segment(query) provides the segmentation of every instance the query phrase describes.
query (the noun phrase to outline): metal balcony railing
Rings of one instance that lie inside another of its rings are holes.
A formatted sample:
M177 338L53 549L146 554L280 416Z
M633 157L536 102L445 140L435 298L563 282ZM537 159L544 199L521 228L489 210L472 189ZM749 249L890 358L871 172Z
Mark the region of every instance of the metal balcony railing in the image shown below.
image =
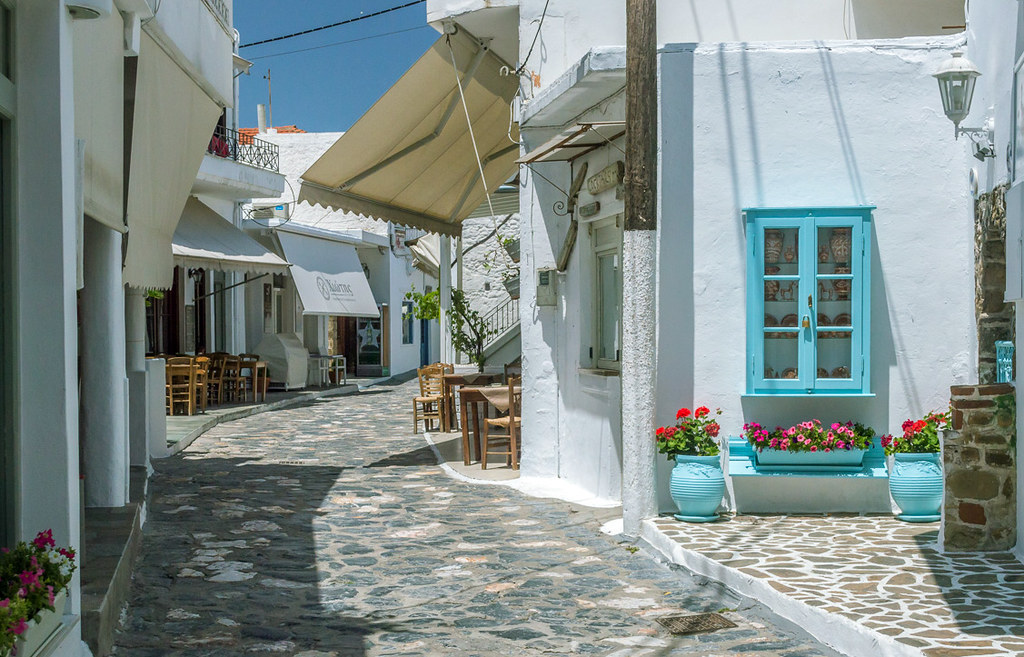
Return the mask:
M225 127L217 126L208 146L208 152L213 155L233 160L256 167L279 172L279 149L277 145L248 135L241 134L237 131Z
M519 313L519 299L509 299L487 312L482 318L488 331L488 336L485 341L485 348L495 341L507 331L519 323L520 318Z

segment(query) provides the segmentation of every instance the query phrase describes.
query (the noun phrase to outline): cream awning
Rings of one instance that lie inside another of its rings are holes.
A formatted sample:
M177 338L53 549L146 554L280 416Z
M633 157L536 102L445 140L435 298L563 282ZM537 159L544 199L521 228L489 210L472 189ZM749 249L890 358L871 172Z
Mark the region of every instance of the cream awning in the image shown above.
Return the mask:
M571 161L598 148L610 144L625 134L625 122L586 122L577 124L541 145L533 149L526 155L517 160L518 163L527 164L560 161Z
M434 232L455 235L461 233L461 223L486 197L460 96L447 37L442 37L320 158L303 175L299 199L337 210L344 210ZM450 38L484 172L488 192L495 190L515 173L518 144L509 141L510 103L517 90L517 77L499 72L506 63L462 31ZM513 126L512 139L519 138Z
M434 278L439 278L440 264L440 259L439 255L440 249L439 239L437 235L428 234L407 241L407 244L413 256L413 266L425 273Z
M124 232L123 184L124 50L124 25L120 13L115 11L105 18L72 22L74 65L74 103L75 137L84 141L84 159L83 182L84 212L95 220L119 232Z
M135 97L127 213L129 231L123 276L126 283L137 288L171 288L173 275L172 238L219 116L222 110L160 47L149 35L142 32Z
M173 237L172 248L175 266L259 274L285 272L289 263L272 253L193 196L188 200Z
M305 236L278 230L277 235L286 258L292 264L290 272L302 303L304 315L379 317L379 310L357 254L354 247L337 241Z

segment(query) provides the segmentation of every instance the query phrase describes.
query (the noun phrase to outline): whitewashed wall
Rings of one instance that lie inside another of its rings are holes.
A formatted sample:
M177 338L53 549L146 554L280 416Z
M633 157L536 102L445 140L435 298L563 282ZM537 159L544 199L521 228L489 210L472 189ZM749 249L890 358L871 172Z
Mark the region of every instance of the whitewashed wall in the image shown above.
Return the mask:
M898 429L903 420L948 405L949 385L972 381L977 375L974 327L972 202L966 187L967 145L951 139L931 73L950 51L950 42L917 40L898 43L699 47L695 53L669 46L662 55L662 163L658 421L669 422L680 404L699 403L723 408L722 426L733 436L750 419L771 425L814 417L858 420L886 432ZM745 234L739 209L750 206L862 205L875 205L872 243L871 399L797 399L745 398ZM685 109L692 94L692 118Z
M524 380L523 476L556 477L601 499L618 500L621 495L621 460L620 377L596 373L588 351L593 342L593 283L595 263L590 234L586 226L581 224L577 241L566 272L556 275L559 303L555 308L535 305L536 269L554 267L569 224L569 217L556 215L551 206L565 197L527 167L521 169L527 185L521 191L522 290L521 309ZM622 120L625 106L621 95L585 114L583 120ZM576 161L577 168L587 161L589 176L623 156L615 148L604 148ZM614 189L593 197L584 190L579 199L580 204L600 201L602 218L622 211L622 201L615 199ZM567 189L570 179L570 167L562 162L537 165L541 174ZM528 149L552 137L552 130L525 130L523 134Z
M501 224L505 216L466 219L463 223L462 241L464 250L474 247L465 254L463 269L463 290L471 307L483 314L508 301L509 297L502 282L501 273L505 265L497 250L502 248L496 237L492 236L488 237L494 230L496 224ZM519 237L520 216L514 215L498 229L498 234L503 237ZM489 259L494 264L489 271L486 265Z
M942 27L964 25L964 1L958 0L858 0L774 0L769 4L759 0L663 0L658 3L658 43L831 39L866 39L949 34L956 31ZM539 40L527 68L539 75L542 87L553 81L594 46L625 44L625 0L552 0L548 5ZM545 6L545 0L520 0L519 61L525 59ZM467 10L464 0L431 0L432 21L441 16L443 5L450 4L453 15Z

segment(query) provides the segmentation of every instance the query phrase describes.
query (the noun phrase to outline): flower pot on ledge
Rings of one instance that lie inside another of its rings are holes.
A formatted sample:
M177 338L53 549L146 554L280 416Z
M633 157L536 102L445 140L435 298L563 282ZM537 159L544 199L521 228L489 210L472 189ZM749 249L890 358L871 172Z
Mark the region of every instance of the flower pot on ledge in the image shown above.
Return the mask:
M17 657L31 657L39 652L47 643L52 636L57 632L61 625L67 597L66 592L62 591L55 597L54 604L55 611L44 610L39 613L35 619L29 622L27 630L15 642Z
M755 451L758 466L779 467L819 468L832 468L836 467L849 468L860 468L863 464L863 459L867 450L861 449L838 449L826 452L822 450L814 451L792 451L767 448L760 451Z

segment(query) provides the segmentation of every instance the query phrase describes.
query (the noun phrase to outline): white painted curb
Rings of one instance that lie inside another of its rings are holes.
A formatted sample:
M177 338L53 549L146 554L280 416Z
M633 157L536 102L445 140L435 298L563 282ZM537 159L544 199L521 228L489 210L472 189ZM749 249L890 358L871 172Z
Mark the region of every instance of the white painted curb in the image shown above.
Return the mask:
M740 594L764 604L774 613L798 625L816 639L836 650L851 657L924 657L924 653L916 648L896 641L842 616L828 612L789 597L771 587L768 582L724 565L700 553L683 547L661 531L652 520L645 520L641 528L641 539L671 562L680 565L697 574L719 582Z

